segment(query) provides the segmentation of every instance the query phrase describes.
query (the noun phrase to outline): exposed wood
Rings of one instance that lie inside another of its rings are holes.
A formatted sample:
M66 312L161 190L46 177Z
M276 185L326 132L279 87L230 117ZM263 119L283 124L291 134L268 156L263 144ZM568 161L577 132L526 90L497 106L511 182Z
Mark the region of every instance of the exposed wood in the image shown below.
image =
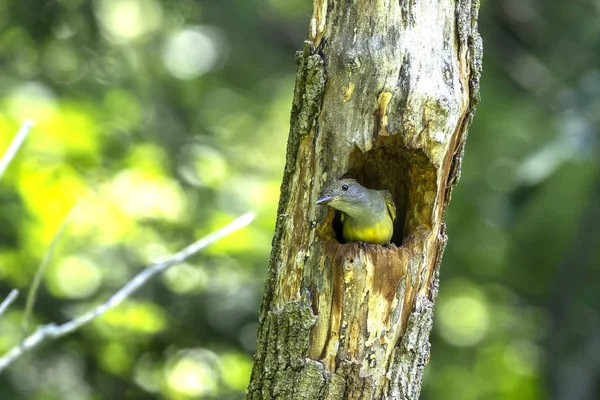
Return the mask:
M478 1L385 0L315 0L313 17L304 49L298 56L298 68L286 162L269 271L258 334L258 347L248 393L248 399L418 399L423 370L429 359L429 336L438 281L438 268L446 242L443 219L453 185L458 180L466 135L477 103L482 44L477 31ZM391 246L339 243L334 212L314 204L323 188L338 178L353 177L366 187L391 191L399 213Z

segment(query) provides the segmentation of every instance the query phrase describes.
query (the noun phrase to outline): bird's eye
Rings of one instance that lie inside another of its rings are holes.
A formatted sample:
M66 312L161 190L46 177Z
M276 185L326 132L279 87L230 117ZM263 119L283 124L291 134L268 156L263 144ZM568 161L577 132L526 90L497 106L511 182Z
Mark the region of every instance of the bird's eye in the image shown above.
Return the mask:
M349 188L347 184L343 184L345 185L341 185L343 186L341 187L343 191L347 191Z

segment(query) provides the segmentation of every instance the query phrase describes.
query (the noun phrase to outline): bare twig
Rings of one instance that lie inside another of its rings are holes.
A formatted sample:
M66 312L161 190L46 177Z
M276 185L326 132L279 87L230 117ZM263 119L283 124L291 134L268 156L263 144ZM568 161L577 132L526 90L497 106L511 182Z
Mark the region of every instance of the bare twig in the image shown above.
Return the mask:
M2 316L8 307L15 301L18 296L19 292L19 290L15 289L14 288L2 302L0 305L0 316Z
M47 251L41 263L36 272L32 283L27 295L26 304L22 323L23 337L30 333L29 329L37 292L42 279L49 264L53 256L57 244L62 236L72 217L77 206L75 205L67 215L53 238Z
M6 151L0 160L0 178L1 178L9 164L12 160L21 146L30 130L33 126L33 120L26 120L23 124L13 139L11 143Z
M114 308L152 278L199 252L208 246L226 236L248 225L254 218L254 213L247 213L220 229L193 243L177 253L163 261L152 264L145 268L104 303L72 320L60 325L52 323L39 327L34 333L26 338L18 345L10 350L0 358L0 372L7 368L15 360L47 339L61 337L74 331Z

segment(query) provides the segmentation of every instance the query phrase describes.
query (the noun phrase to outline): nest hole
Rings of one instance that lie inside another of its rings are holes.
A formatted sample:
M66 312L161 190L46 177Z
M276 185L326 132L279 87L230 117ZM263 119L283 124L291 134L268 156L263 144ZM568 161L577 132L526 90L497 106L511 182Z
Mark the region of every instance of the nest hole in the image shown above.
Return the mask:
M391 242L399 247L403 245L419 227L431 230L433 215L433 209L436 196L436 176L435 169L421 149L409 149L404 143L400 135L380 136L372 149L364 153L356 147L350 155L348 171L341 178L354 178L362 185L370 189L387 190L391 193L396 206L397 216L394 226L394 231ZM328 227L326 236L333 237L340 243L345 243L342 237L342 225L340 212L331 209L324 222Z

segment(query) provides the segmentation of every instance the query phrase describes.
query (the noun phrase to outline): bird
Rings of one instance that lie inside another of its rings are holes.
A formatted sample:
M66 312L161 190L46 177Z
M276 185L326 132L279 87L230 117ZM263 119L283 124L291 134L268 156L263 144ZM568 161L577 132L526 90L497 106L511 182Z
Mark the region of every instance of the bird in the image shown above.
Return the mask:
M390 243L393 233L396 210L391 194L386 190L376 190L367 188L358 183L355 179L345 178L336 181L326 188L315 204L320 205L327 205L341 212L342 230L342 237L345 242L362 242L374 244L386 244Z

